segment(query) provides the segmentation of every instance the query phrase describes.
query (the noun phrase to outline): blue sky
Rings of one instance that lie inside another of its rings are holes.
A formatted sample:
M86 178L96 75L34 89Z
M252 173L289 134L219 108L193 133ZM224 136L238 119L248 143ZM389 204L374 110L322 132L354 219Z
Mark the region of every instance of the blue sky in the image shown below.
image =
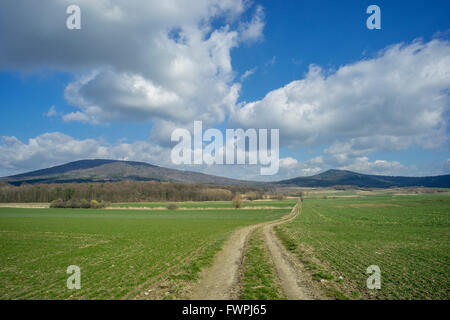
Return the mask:
M0 129L0 175L8 175L80 159L101 157L143 161L176 168L170 161L170 132L176 127L188 127L195 120L203 120L209 128L280 128L280 173L272 177L260 177L255 167L191 166L182 168L233 177L273 180L313 174L331 168L339 168L377 174L400 175L433 175L450 173L448 133L450 67L449 63L450 5L448 1L340 1L193 1L188 9L183 1L173 0L171 11L156 1L131 1L126 6L115 0L118 10L83 1L50 1L25 5L26 1L7 1L0 8ZM65 8L70 4L79 4L82 14L82 30L67 30ZM368 30L366 9L371 3L381 7L381 30ZM174 30L181 31L182 38L172 40ZM376 72L389 64L385 72Z
M260 73L246 82L241 98L250 101L261 98L268 92L283 86L292 81L302 78L307 71L309 64L314 63L327 68L336 68L344 64L350 63L375 54L386 46L402 42L410 42L417 38L431 39L436 32L449 30L450 26L448 15L450 3L446 1L372 1L351 0L343 2L337 1L261 1L257 2L266 8L266 26L264 32L265 41L251 46L244 46L232 52L233 64L238 70L245 70L257 66L263 66L276 56L276 64ZM367 29L366 20L369 15L365 13L367 7L372 4L378 4L382 12L382 29L376 31Z

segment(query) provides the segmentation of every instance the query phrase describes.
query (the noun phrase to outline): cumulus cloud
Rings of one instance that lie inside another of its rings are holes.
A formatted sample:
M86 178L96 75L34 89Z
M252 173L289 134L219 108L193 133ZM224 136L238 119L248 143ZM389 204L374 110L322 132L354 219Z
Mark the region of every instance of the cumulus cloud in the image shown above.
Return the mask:
M294 166L298 164L298 160L295 159L291 157L286 157L288 158L284 158L280 159L280 167L290 167Z
M184 165L176 166L172 164L170 159L171 147L158 145L148 141L137 141L129 143L122 139L114 143L108 143L99 139L79 139L57 132L43 134L23 142L13 136L6 136L0 137L0 177L48 167L83 159L112 159L138 161L179 169L195 171L238 179L260 181L276 181L301 176L310 176L332 168L337 168L371 174L417 176L447 174L450 167L450 159L446 159L443 163L433 163L420 166L411 165L406 166L396 161L376 160L371 161L368 157L360 156L342 158L338 160L333 156L320 156L301 162L292 157L280 158L278 174L271 176L260 176L261 165Z
M291 158L280 159L280 178L287 179L298 176L311 176L330 169L335 169L348 170L366 174L389 175L414 175L418 173L417 168L407 167L396 161L376 160L372 161L367 157L363 156L359 157L347 157L338 159L335 157L325 156L319 156L303 162L299 162ZM442 172L436 170L433 174L438 174Z
M67 135L57 132L46 133L30 139L26 142L21 141L15 137L4 136L0 138L0 176L16 174L26 171L44 168L77 160L86 159L127 159L152 163L164 163L169 157L169 150L148 142L138 141L131 143L120 141L114 144L107 143L96 139L77 139Z
M408 168L397 161L376 160L371 162L368 157L357 157L351 164L341 167L341 169L354 171L364 173L376 174L383 175L391 175L389 176L398 175L403 172L405 175L411 175L411 171L409 174L406 173L410 170L404 170Z
M312 64L304 78L268 93L262 100L237 105L242 82L257 70L248 70L239 78L231 64L231 51L242 44L263 40L264 8L249 9L247 0L129 0L51 0L39 1L3 0L0 12L0 69L34 72L44 69L60 70L74 75L74 80L65 88L65 98L75 109L61 117L64 121L96 124L124 121L152 121L151 142L143 142L107 144L94 139L81 140L59 133L46 133L23 143L14 137L3 137L0 143L1 170L8 171L35 169L36 162L45 166L82 158L102 157L138 160L167 165L171 131L178 127L191 128L194 120L202 120L206 128L221 123L228 118L236 128L280 128L281 144L296 147L324 145L323 155L303 162L290 158L280 159L280 176L289 177L314 174L331 167L343 168L370 173L425 172L394 162L371 159L367 156L377 151L403 151L414 145L432 149L440 148L448 142L447 126L449 109L450 69L450 42L437 39L425 43L421 41L388 47L375 57L342 66L333 72ZM82 30L66 29L66 7L72 4L80 5L82 13ZM253 178L259 167L234 166L229 170L216 166L204 169L219 174L223 172L238 177ZM259 69L264 72L277 61L274 57ZM449 167L448 163L433 167L435 173ZM49 109L47 116L56 116L56 109ZM247 21L244 17L247 10L253 13Z
M280 159L280 167L279 174L276 180L288 179L301 176L309 176L317 174L327 169L327 167L323 160L324 159L320 156L301 162L291 157L284 158Z
M284 159L280 159L280 170L278 175L274 180L287 179L299 176L311 176L330 169L334 169L347 170L365 174L383 175L390 176L431 176L449 174L450 170L450 160L447 159L443 161L437 160L424 163L406 165L398 161L390 161L382 159L377 159L376 156L373 160L366 156L358 156L351 154L345 154L341 153L336 155L325 154L302 162L296 161L288 160L282 165Z
M65 122L76 122L93 123L97 123L96 119L95 118L91 118L85 113L83 113L79 111L75 112L73 112L63 115L63 117L62 117Z
M171 147L160 146L148 141L137 141L128 143L122 139L114 143L108 143L98 139L79 139L57 132L43 134L23 142L13 136L6 136L0 137L0 177L48 167L83 159L112 159L136 161L141 161L157 165L184 170L196 171L239 179L262 180L260 173L260 166L248 165L176 165L171 164Z
M30 1L5 0L0 13L0 36L2 43L0 50L0 68L28 71L50 68L74 73L78 78L65 89L65 97L77 110L64 116L64 120L96 123L120 121L153 121L163 125L162 120L184 125L195 120L203 120L206 124L220 123L235 105L239 95L240 84L234 80L236 75L231 64L231 50L244 42L251 42L261 38L264 25L263 8L257 7L251 21L245 21L242 14L250 8L245 0L170 0L164 1L134 0L130 1L110 0L64 0ZM65 8L71 4L79 5L82 13L82 30L67 30Z
M353 150L369 151L380 150L404 150L414 144L427 148L435 148L447 142L447 121L446 114L449 110L450 66L450 45L448 41L433 40L427 43L416 41L410 45L398 44L381 51L377 57L342 66L335 72L323 70L318 66L311 65L309 71L302 80L294 81L279 89L270 92L261 100L247 103L236 109L232 117L239 126L252 127L279 128L283 142L295 146L332 144L328 149L328 153L334 153Z
M241 25L241 39L244 41L248 41L252 42L255 41L259 41L263 39L263 30L265 25L264 18L264 10L262 6L257 6L255 13L251 21Z

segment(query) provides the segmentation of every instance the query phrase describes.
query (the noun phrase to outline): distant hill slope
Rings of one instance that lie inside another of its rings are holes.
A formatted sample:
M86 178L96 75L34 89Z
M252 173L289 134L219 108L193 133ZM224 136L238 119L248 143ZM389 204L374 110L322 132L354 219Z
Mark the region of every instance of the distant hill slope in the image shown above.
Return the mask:
M287 185L303 187L328 187L340 185L362 187L378 188L401 187L411 187L415 186L430 187L450 188L450 175L446 175L427 177L411 177L371 175L362 174L343 170L328 170L328 171L309 177L302 177L276 182L280 185Z
M276 182L258 182L233 179L189 171L185 171L161 167L137 161L101 160L81 160L54 167L2 178L0 178L0 182L6 182L14 185L43 183L95 182L113 182L129 180L142 181L169 181L204 184L229 185L276 186L321 187L330 187L339 185L374 188L407 187L417 186L430 187L450 188L450 175L446 175L430 177L400 177L369 175L342 170L331 170L309 177L302 177Z
M129 180L144 181L170 181L205 184L230 185L253 184L252 182L243 181L210 175L196 172L171 169L140 162L112 160L81 160L62 165L3 178L0 179L1 182L6 182L15 185L19 185L23 183L33 184L40 183L58 183L81 182L113 182Z

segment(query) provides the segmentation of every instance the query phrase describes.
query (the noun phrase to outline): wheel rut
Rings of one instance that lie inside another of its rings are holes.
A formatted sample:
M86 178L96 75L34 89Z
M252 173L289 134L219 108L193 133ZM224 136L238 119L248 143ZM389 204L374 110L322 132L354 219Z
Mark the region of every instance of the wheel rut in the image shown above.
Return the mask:
M291 221L300 213L301 208L301 204L299 201L289 214L276 221L272 221L246 227L236 230L225 243L222 249L215 257L212 265L201 272L199 280L188 288L188 299L195 300L230 300L239 299L240 289L240 278L247 241L254 230L261 228L264 236L265 243L274 263L276 271L280 280L283 292L289 300L302 300L317 299L321 297L316 293L309 279L300 272L302 268L295 256L286 249L276 235L274 229L275 226Z

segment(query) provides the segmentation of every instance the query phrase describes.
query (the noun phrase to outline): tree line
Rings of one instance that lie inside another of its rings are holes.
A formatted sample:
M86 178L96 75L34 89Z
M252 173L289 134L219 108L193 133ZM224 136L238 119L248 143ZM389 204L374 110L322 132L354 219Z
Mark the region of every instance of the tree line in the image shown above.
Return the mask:
M253 199L261 199L269 190L265 188L241 186L219 186L170 182L140 181L124 181L122 182L94 183L39 184L33 185L27 184L23 184L19 186L15 186L4 183L0 183L0 202L8 203L51 202L57 200L65 201L74 200L84 200L89 201L94 200L104 202L128 202L181 201L230 201L238 194L250 193Z

